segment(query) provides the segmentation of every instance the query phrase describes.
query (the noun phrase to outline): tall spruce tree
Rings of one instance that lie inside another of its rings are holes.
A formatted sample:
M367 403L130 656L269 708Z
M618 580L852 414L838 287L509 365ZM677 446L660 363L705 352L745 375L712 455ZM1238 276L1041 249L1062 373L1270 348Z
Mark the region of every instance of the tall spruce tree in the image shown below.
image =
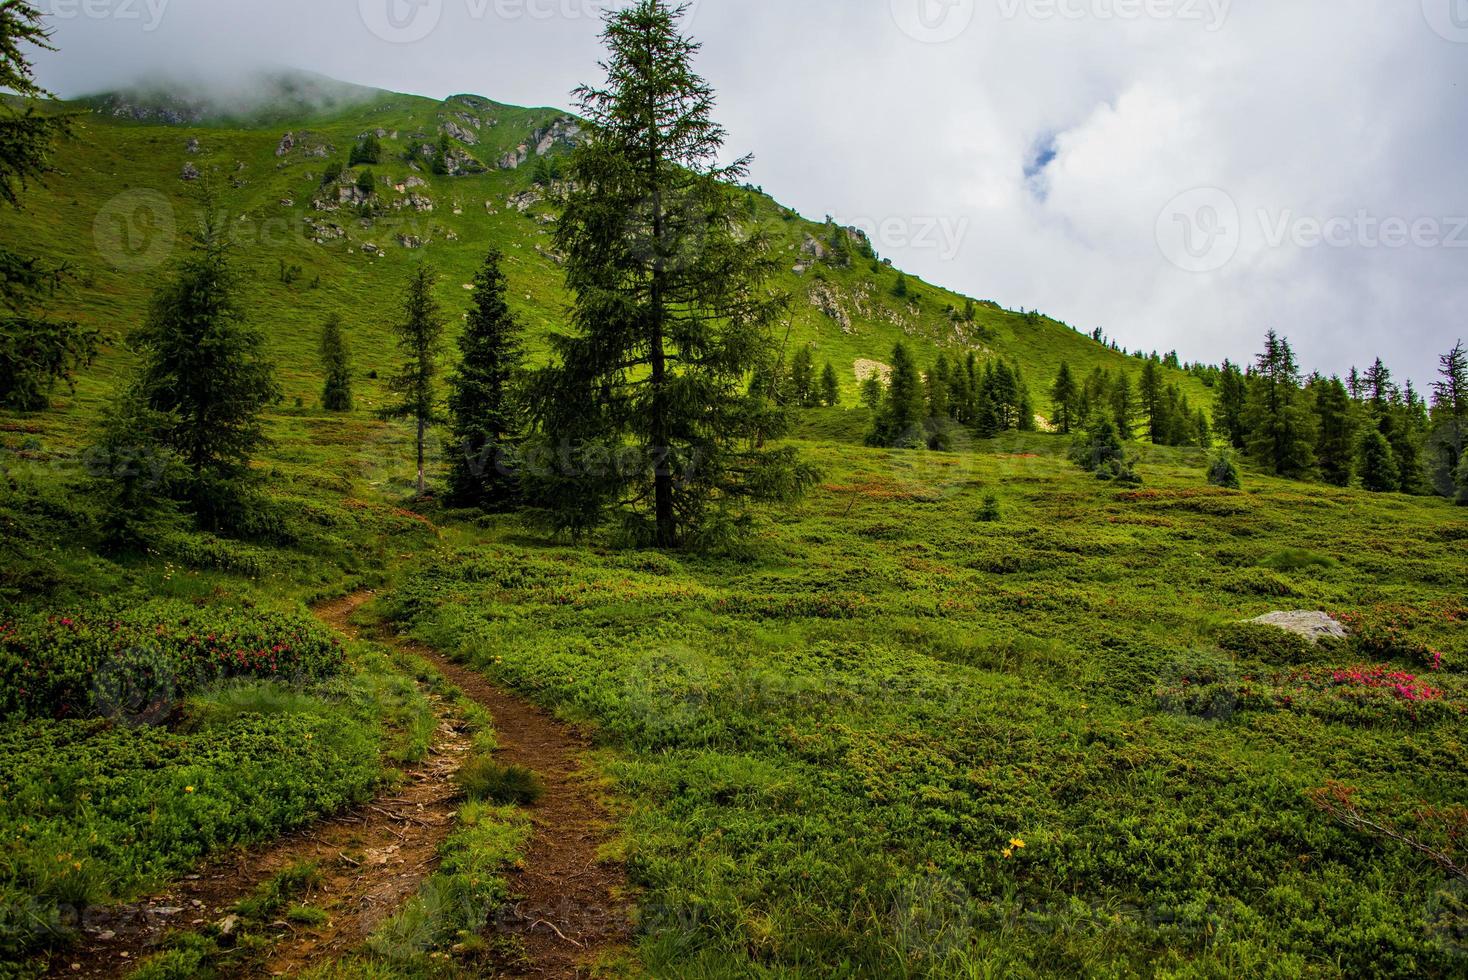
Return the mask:
M860 397L863 405L874 412L879 410L885 396L885 388L880 374L874 370L860 383Z
M791 397L796 405L803 407L813 407L817 402L817 393L813 351L809 344L800 347L792 358L788 381Z
M1137 400L1129 374L1123 370L1116 379L1111 389L1111 415L1116 434L1124 441L1131 441L1135 436L1137 413Z
M1270 330L1266 335L1265 350L1257 358L1255 376L1250 386L1245 416L1248 433L1247 448L1253 458L1273 474L1294 478L1304 478L1314 470L1314 417L1300 384L1300 376L1294 353L1287 339Z
M830 361L826 362L822 371L820 384L821 400L827 407L835 407L839 405L841 400L838 374L833 364Z
M950 389L949 384L951 369L945 355L940 354L937 361L925 378L927 393L929 418L935 421L945 420L950 417Z
M1468 354L1461 340L1452 349L1440 357L1439 378L1433 389L1432 426L1432 484L1442 496L1454 497L1457 471L1468 449Z
M1235 450L1244 450L1247 445L1247 429L1245 418L1248 388L1246 377L1237 365L1225 361L1219 379L1217 403L1214 416L1215 427L1221 432Z
M350 411L353 405L352 388L352 375L348 350L342 329L340 316L334 313L329 315L323 327L320 345L320 352L325 379L322 397L322 406L325 410L340 412Z
M1076 411L1079 392L1074 378L1067 363L1062 362L1051 390L1052 409L1055 422L1061 434L1070 435L1076 423Z
M454 503L496 510L512 504L516 493L511 456L523 427L523 406L514 385L524 357L520 329L507 306L508 282L502 270L503 255L496 249L490 251L475 276L470 309L458 343L461 356L458 368L448 381L450 445L449 499Z
M217 529L239 517L240 494L252 455L267 443L262 422L263 409L282 398L271 364L265 359L263 333L248 324L239 298L240 286L221 230L214 221L210 195L205 187L205 222L174 275L156 291L145 322L129 336L131 345L141 353L142 363L138 376L139 396L148 409L168 419L162 442L177 454L190 473L187 495L203 525Z
M1394 492L1399 490L1401 485L1400 472L1389 442L1377 428L1368 428L1362 439L1360 449L1361 482L1365 489L1372 492Z
M417 491L419 498L426 494L426 442L430 427L439 420L437 385L440 370L439 357L445 323L439 305L433 296L435 276L428 266L420 264L413 273L407 285L400 318L393 326L399 352L404 359L400 369L388 380L389 391L398 396L398 400L381 411L382 417L408 419L415 424Z
M765 233L739 226L747 207L734 185L747 173L747 157L723 166L718 161L726 132L711 119L715 93L691 66L699 47L679 33L679 10L660 0L640 0L607 16L602 37L608 50L605 87L582 87L577 92L584 137L571 155L556 242L572 297L571 334L552 337L557 362L536 377L534 407L546 449L582 453L582 463L547 469L539 492L555 527L575 533L589 530L617 511L634 537L663 547L716 542L745 528L748 505L792 498L806 489L815 477L790 448L768 451L759 445L767 405L748 394L747 375L771 350L770 328L789 300L767 288L778 259ZM621 459L621 465L600 465L592 457ZM629 449L642 457L640 465L627 465Z
M1138 394L1140 409L1146 425L1148 438L1155 446L1173 442L1170 430L1172 417L1166 400L1167 392L1163 381L1161 369L1157 361L1149 358L1144 363L1138 384Z
M923 381L915 363L904 344L899 342L893 350L891 375L883 404L877 415L873 430L868 437L868 445L896 448L917 448L925 445L926 400Z
M1358 441L1358 429L1354 407L1347 388L1338 376L1330 379L1316 378L1311 386L1318 429L1316 455L1322 479L1329 484L1340 487L1349 486L1354 475Z
M51 318L38 310L65 278L64 271L18 253L0 242L0 405L26 411L44 409L57 382L70 382L74 372L90 363L97 352L97 332L73 322ZM19 210L29 182L40 180L50 168L49 160L57 141L70 132L69 117L40 111L34 103L51 95L37 85L24 47L54 51L37 9L31 3L8 0L0 4L0 93L11 93L0 97L0 202Z

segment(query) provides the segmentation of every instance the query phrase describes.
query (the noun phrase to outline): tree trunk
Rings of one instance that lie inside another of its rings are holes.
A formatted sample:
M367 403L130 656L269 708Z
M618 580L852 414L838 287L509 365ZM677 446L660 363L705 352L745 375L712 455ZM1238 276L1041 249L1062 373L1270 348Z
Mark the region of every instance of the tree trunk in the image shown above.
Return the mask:
M416 444L417 466L417 494L419 498L424 497L426 492L425 471L425 441L426 429L425 420L420 416L417 422L417 437Z
M657 465L654 474L655 535L657 548L674 548L677 543L677 530L673 495L672 452L666 396L666 362L664 346L664 272L662 255L664 228L662 193L658 181L659 155L655 145L650 155L650 175L653 186L653 222L654 258L651 293L650 325L651 333L650 342L653 454Z

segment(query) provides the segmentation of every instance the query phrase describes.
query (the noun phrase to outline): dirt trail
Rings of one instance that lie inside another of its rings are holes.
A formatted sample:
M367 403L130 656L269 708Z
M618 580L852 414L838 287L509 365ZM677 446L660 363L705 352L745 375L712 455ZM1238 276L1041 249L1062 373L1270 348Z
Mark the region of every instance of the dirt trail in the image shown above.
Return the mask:
M267 959L266 974L285 976L352 950L417 891L436 866L438 849L453 827L458 806L453 778L470 749L470 737L456 727L445 704L434 704L440 722L427 761L406 771L403 783L376 800L254 850L206 864L167 891L132 905L88 912L79 944L53 960L52 977L122 978L171 934L224 920L231 907L277 873L301 862L316 862L324 881L305 899L328 913L329 923L315 928L276 921L270 934L276 941ZM598 956L626 945L632 926L623 867L597 861L597 851L611 836L609 816L592 781L583 773L578 758L590 746L583 738L542 711L490 685L486 679L417 644L399 644L430 663L493 716L501 761L533 768L546 781L546 795L531 811L533 831L521 869L509 873L511 893L520 898L490 925L491 937L516 937L526 957L502 965L500 975L542 978L581 977ZM363 591L316 609L323 622L352 637L357 633L348 620L372 595Z

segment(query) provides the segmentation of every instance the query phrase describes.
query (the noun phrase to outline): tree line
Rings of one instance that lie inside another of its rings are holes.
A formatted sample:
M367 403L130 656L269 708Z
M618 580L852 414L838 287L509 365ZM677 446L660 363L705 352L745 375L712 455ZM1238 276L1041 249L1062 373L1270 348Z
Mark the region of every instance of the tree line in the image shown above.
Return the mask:
M1468 356L1461 341L1439 358L1439 375L1428 402L1410 381L1400 387L1379 357L1365 372L1353 369L1345 380L1316 373L1303 375L1289 340L1270 330L1261 353L1247 370L1226 362L1220 374L1215 419L1221 437L1268 472L1293 479L1316 479L1341 488L1357 484L1370 491L1424 495L1436 493L1468 504L1468 466L1464 460L1468 429Z

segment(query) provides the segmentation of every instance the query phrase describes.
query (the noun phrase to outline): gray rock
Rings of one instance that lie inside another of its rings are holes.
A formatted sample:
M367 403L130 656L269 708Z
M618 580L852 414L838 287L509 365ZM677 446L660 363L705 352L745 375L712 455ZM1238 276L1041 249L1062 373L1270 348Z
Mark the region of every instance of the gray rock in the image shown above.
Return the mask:
M187 181L195 181L199 179L201 175L197 167L191 162L184 165L180 174L180 179Z
M469 145L477 145L479 141L478 135L467 128L459 125L452 121L445 121L442 127L443 132L462 143Z
M1275 612L1247 621L1252 624L1270 626L1296 634L1314 643L1324 639L1345 639L1350 635L1342 624L1324 612L1312 611L1292 611L1290 612Z
M285 156L291 152L295 146L295 137L293 132L287 132L282 137L276 151L276 156L281 157Z

